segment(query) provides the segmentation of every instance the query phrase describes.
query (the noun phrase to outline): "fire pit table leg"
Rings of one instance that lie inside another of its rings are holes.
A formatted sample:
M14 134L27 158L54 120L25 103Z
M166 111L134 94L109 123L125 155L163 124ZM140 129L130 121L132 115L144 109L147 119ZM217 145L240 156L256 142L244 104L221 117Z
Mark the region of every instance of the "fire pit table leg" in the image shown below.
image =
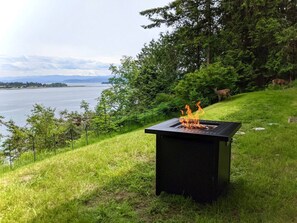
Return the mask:
M162 191L162 186L160 184L161 181L160 176L160 161L158 157L160 157L159 152L159 151L160 150L156 149L156 195L160 195ZM159 142L161 142L162 138L161 140L162 136L160 135L156 135L156 148L160 148L159 147Z

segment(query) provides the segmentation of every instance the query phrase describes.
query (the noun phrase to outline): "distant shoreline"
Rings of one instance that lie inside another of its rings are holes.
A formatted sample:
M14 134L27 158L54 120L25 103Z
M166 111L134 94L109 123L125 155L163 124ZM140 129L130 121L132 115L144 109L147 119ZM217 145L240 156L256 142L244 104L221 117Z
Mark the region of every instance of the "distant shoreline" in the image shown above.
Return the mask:
M17 88L15 89L33 88L40 88L57 87L67 87L68 85L64 83L60 83L58 82L46 84L45 83L33 82L0 82L0 88L6 89L10 89Z
M0 90L18 90L33 89L40 89L55 88L62 88L77 87L75 86L66 86L62 87L29 87L21 88L17 87L5 88L0 87ZM82 86L80 87L84 87L86 86Z
M27 89L32 90L37 89L35 90L40 89L56 88L68 88L83 87L81 88L86 87L99 87L101 86L96 86L80 85L70 85L72 86L67 85L69 86L57 87L27 87L23 88L17 87L4 88L0 87L0 91L3 90L23 90ZM102 86L108 85L106 84L102 84Z

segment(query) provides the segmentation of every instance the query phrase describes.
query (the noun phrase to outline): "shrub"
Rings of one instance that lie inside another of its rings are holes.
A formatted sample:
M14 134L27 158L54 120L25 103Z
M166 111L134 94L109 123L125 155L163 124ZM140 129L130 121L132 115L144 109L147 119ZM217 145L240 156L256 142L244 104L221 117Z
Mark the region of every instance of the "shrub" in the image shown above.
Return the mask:
M297 79L293 81L292 81L290 85L291 86L297 88Z
M216 100L216 95L214 92L214 88L222 89L224 88L235 89L235 84L237 80L237 74L232 66L225 67L219 62L210 65L206 67L203 67L195 72L186 74L182 80L178 84L175 88L175 93L190 104L193 104L199 100L201 101L203 106L207 106Z
M267 88L265 89L270 90L282 90L286 88L297 87L297 80L293 80L295 81L290 82L286 85L278 85L268 84Z

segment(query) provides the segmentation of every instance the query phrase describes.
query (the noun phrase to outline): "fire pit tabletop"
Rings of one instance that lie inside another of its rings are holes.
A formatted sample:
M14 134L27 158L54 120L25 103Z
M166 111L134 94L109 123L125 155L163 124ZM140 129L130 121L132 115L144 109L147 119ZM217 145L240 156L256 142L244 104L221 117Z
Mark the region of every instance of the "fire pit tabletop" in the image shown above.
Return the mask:
M237 122L226 122L220 121L204 120L200 120L200 124L212 127L208 129L187 129L182 127L180 123L178 118L174 118L169 120L145 129L145 133L149 133L165 135L178 136L183 135L183 137L194 137L196 138L203 137L203 139L211 139L216 138L223 141L229 141L232 137L238 130L241 126L241 123Z

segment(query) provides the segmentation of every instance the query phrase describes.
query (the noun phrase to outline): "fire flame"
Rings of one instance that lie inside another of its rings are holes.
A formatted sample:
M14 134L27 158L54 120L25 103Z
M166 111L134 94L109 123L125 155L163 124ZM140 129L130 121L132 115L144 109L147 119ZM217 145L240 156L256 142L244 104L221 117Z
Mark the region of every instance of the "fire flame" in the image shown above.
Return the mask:
M205 113L203 109L201 108L200 103L202 102L198 101L196 104L198 110L193 114L191 109L189 105L187 105L185 106L186 112L187 115L184 115L184 111L182 109L181 111L182 115L179 119L180 122L183 127L191 129L197 128L201 129L205 129L207 127L199 123L199 117L203 115Z

